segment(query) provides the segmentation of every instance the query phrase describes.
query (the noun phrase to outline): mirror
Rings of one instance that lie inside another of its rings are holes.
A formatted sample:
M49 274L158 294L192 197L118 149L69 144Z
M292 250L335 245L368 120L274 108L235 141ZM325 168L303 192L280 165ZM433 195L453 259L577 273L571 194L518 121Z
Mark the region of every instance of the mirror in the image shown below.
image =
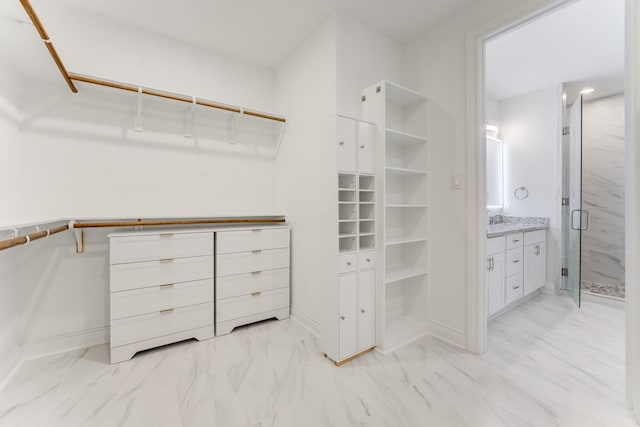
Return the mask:
M486 146L487 154L486 158L487 174L486 178L487 186L487 210L503 210L503 177L504 173L503 150L503 141L492 136L487 135L486 140Z

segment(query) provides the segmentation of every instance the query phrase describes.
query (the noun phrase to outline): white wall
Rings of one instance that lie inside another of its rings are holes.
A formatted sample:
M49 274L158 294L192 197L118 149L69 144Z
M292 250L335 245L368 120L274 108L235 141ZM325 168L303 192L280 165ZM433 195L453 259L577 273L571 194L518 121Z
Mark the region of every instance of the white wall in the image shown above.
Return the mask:
M528 94L500 101L500 132L504 147L505 213L513 216L534 217L549 217L550 227L547 233L547 283L559 283L562 257L562 163L561 122L562 110L561 88L552 87ZM514 194L515 189L525 185L530 195L524 200L517 199Z
M293 51L277 69L277 108L285 113L290 121L281 147L276 166L276 182L279 209L285 213L292 228L291 293L292 313L314 331L319 334L323 307L318 302L329 285L327 279L336 265L335 254L337 227L334 214L337 183L336 168L336 152L331 140L326 140L325 126L336 113L336 17L330 17Z
M487 95L485 98L485 110L486 120L487 124L490 124L500 126L500 108L499 101L495 98L491 96Z

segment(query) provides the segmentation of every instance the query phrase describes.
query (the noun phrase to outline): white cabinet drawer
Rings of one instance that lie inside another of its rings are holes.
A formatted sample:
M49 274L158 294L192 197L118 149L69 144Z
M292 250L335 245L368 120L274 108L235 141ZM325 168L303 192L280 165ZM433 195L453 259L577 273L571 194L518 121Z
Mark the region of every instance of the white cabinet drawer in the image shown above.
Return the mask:
M213 321L214 309L213 302L185 307L162 313L158 312L131 317L113 320L111 323L111 347L115 347L179 332L206 326L213 325Z
M347 254L338 256L338 265L339 263L338 270L339 274L349 273L351 272L355 272L357 268L357 254Z
M364 270L368 269L375 268L375 253L373 252L367 252L363 253L360 253L359 256L358 267L360 270Z
M524 246L523 245L523 233L521 232L516 233L507 234L506 237L506 250L507 250Z
M511 303L524 296L523 279L522 274L517 274L506 278L506 287L505 291L506 303L507 305Z
M506 251L506 276L510 276L517 273L521 273L523 270L523 248L518 248Z
M289 287L289 268L281 269L227 276L218 278L216 286L216 299L218 300L250 294L254 292L262 292Z
M213 301L214 288L213 279L206 279L197 281L171 285L165 285L127 291L111 293L110 299L111 309L111 320L127 317L156 312L168 309L200 304Z
M289 229L263 229L257 228L250 230L217 232L217 254L244 252L256 250L260 250L284 248L288 248L290 245Z
M217 277L246 273L284 268L289 268L289 248L285 249L260 250L249 252L244 252L218 255L216 258L217 266Z
M524 235L524 245L531 245L533 244L545 242L546 236L546 230L535 230L537 231L525 232Z
M213 232L207 233L188 233L174 234L170 233L153 235L129 236L116 236L111 238L110 243L110 263L115 264L147 261L213 255Z
M124 264L118 264L110 266L110 274L111 292L114 292L147 287L212 278L214 277L214 263L212 255L203 257L183 258L161 261L152 261Z
M248 316L281 308L289 307L289 288L284 288L276 290L251 294L217 301L216 308L216 322L222 322Z
M486 241L486 254L487 256L499 253L503 253L505 249L505 236L498 236L500 237L488 238Z

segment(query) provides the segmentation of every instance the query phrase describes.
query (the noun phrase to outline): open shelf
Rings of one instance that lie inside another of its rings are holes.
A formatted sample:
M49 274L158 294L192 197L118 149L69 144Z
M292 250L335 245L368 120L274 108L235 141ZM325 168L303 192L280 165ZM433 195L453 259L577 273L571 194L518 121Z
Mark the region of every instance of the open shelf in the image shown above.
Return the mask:
M362 250L374 249L375 247L375 234L371 233L372 234L360 235L359 245L359 249Z
M366 192L361 191L359 195L359 202L362 203L374 203L375 201L375 193L370 191L366 191Z
M339 220L355 220L357 219L356 210L356 205L357 204L354 203L350 204L343 204L339 205Z
M386 81L386 101L401 107L406 107L415 105L426 101L427 99L422 95L412 90L392 82Z
M384 206L387 208L428 208L428 205L424 204L388 204Z
M407 176L420 175L425 175L429 174L425 171L412 169L402 168L388 166L384 169L386 169L387 174L405 175Z
M375 219L375 205L373 204L361 204L359 209L360 213L360 214L359 218L362 220L366 220Z
M339 240L339 252L342 253L351 252L355 252L357 249L357 237L353 236L351 237L340 237Z
M427 142L427 138L415 135L405 132L389 128L385 129L386 137L386 142L392 144L404 145L415 144L423 144Z
M404 315L389 322L386 325L384 344L384 353L391 352L401 347L427 335L428 331L428 328L426 323L408 315Z
M339 180L338 184L339 190L345 191L346 190L355 190L356 188L356 175L354 174L346 174L340 173L338 176Z
M370 220L366 220L368 221L360 221L359 224L359 231L361 235L372 234L376 233L375 232L375 222Z
M339 233L340 237L345 237L349 235L355 236L357 233L357 227L358 223L355 221L350 221L348 222L339 222Z
M415 237L411 237L406 237L387 238L385 245L390 246L396 245L416 243L422 242L426 242L429 240L426 238Z
M385 283L392 283L416 277L428 275L428 270L421 268L408 266L398 265L399 266L388 267L386 270L385 279Z
M360 175L359 178L359 189L362 190L375 190L375 176L367 175Z

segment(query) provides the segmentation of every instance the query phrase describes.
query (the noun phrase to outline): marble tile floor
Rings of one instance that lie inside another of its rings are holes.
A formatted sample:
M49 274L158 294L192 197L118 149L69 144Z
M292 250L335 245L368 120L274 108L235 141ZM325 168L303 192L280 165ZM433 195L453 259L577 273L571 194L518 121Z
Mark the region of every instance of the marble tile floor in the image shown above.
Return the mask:
M598 283L586 280L582 280L581 284L582 290L596 294L601 295L622 299L626 298L625 297L625 284L616 284Z
M374 352L338 368L323 357L316 339L293 320L265 322L236 330L232 334L204 342L190 341L138 354L133 360L110 366L105 345L25 362L0 394L0 426L378 426L487 427L550 426L633 426L629 408L624 399L624 312L618 308L586 302L580 310L567 298L542 294L489 323L489 352L479 357L428 337L385 357Z

